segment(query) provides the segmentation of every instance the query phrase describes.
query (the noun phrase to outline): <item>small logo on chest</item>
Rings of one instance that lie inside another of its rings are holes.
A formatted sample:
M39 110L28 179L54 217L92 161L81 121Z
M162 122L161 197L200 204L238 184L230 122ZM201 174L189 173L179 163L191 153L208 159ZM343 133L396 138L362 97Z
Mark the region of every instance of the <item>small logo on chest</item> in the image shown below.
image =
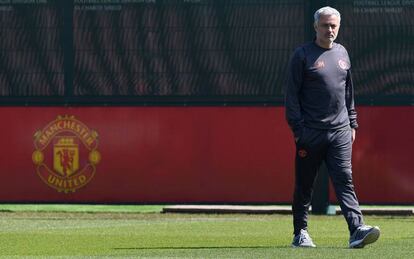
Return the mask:
M322 60L317 60L314 64L314 68L316 69L320 69L324 67L325 67L325 62Z
M345 61L341 59L338 60L338 65L341 69L345 70L349 69L349 65L348 62Z

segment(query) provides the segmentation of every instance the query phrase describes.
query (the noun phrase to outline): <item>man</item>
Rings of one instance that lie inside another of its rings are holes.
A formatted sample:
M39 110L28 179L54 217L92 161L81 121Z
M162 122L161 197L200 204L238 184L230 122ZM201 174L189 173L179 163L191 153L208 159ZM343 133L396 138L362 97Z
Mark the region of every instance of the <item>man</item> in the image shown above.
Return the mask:
M321 163L325 161L332 182L343 214L347 222L350 233L349 248L361 248L378 240L380 233L379 228L364 225L363 218L353 186L351 165L352 145L358 125L356 120L357 116L354 106L353 87L351 76L349 56L345 48L334 41L337 37L340 25L340 14L336 9L329 7L323 7L315 12L314 17L315 40L296 49L292 56L289 64L286 94L286 119L293 132L296 144L295 177L295 187L292 208L293 212L294 232L293 247L315 247L307 231L308 210L311 202L314 181Z

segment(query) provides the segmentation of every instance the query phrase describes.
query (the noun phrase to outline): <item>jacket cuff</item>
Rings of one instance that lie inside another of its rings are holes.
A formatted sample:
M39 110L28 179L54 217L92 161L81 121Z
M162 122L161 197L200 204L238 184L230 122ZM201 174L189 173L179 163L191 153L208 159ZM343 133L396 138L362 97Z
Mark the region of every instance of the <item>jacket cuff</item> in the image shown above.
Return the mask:
M351 128L356 130L358 127L358 125L356 121L354 121L350 123L350 126Z
M295 138L300 138L302 134L303 127L299 127L301 128L296 128L293 132Z

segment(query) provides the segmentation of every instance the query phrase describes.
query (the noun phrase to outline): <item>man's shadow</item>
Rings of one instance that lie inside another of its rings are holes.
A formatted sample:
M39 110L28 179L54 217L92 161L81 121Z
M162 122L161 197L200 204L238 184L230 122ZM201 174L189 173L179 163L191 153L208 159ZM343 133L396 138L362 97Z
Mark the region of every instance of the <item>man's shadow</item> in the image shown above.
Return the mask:
M204 246L175 246L167 247L169 246L151 247L121 247L111 248L114 250L166 250L173 249L177 250L182 249L252 249L250 248L256 249L260 249L279 248L277 249L291 248L291 247L287 245L285 246Z

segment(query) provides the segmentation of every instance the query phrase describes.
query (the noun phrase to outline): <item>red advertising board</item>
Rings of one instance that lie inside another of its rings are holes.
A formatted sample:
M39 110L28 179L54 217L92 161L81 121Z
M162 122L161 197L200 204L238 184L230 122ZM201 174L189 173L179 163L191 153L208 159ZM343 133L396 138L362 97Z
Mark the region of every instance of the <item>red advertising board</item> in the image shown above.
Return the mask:
M0 202L122 203L289 203L293 192L294 166L294 145L290 131L285 121L283 107L1 107L0 142L2 146L0 153ZM414 111L413 107L359 107L359 128L354 146L354 181L361 203L414 203L414 174L410 164L414 127L413 121Z
M357 108L358 112L360 129L357 132L357 136L353 151L353 168L354 184L357 191L357 195L361 202L370 203L403 203L414 204L414 171L413 163L414 157L412 149L414 142L414 107L379 107L361 107Z

